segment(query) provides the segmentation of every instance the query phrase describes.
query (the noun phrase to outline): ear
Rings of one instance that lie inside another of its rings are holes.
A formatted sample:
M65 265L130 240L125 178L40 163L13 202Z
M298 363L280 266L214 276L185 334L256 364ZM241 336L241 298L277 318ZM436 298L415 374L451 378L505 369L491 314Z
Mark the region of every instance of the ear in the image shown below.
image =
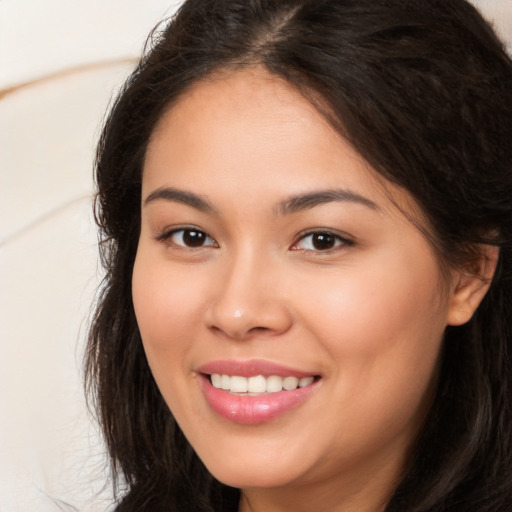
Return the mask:
M447 318L447 324L454 326L461 325L469 321L484 297L488 290L496 269L499 253L499 248L495 246L482 244L478 246L479 251L477 260L471 262L470 268L466 267L460 270L456 270L453 275L453 281L449 307Z

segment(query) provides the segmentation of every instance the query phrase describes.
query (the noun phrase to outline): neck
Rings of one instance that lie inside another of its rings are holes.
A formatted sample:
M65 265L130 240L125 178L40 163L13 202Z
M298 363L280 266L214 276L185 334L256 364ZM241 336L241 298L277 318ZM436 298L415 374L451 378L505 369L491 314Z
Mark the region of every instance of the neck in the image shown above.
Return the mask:
M297 492L292 495L277 495L269 493L261 493L255 492L243 493L240 501L239 512L289 512L292 510L295 512L311 512L312 509L316 512L384 512L388 500L382 497L376 501L363 495L344 496L340 499L332 500L332 496L322 496L316 493L314 496L306 496L302 488L300 494L300 500L297 499Z

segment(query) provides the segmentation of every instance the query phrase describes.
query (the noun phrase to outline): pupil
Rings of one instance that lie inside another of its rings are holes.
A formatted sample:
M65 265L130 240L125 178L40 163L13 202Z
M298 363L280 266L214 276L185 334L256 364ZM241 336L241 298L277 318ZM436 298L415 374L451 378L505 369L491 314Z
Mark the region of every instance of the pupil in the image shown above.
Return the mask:
M202 246L204 242L205 238L205 234L199 231L189 230L185 231L183 236L185 244L188 246L196 247L198 246Z
M334 235L323 233L313 235L313 245L315 249L322 250L330 249L334 246L335 240Z

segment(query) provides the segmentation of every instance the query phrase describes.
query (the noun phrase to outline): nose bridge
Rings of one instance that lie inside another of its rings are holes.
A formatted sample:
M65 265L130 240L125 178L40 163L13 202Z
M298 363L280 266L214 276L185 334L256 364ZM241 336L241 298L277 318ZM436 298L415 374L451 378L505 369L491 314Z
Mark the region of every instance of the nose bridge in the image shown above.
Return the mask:
M287 330L291 323L291 317L285 302L279 293L278 263L266 251L257 251L255 246L248 245L233 253L223 261L216 288L206 314L207 325L211 328L217 330L234 339L242 339L254 333L276 334Z

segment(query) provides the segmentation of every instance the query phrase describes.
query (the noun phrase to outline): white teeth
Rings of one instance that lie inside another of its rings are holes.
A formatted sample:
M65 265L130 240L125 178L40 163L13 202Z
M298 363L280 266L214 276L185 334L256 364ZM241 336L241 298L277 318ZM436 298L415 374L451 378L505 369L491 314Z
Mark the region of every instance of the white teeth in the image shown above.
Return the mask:
M313 382L314 378L315 377L304 377L299 380L298 385L300 388L305 387L309 385Z
M267 391L267 386L265 377L261 375L257 376L249 377L248 382L248 391L252 393L263 393Z
M231 376L223 374L211 374L211 382L213 387L236 393L248 393L252 395L256 394L271 393L275 393L284 390L290 391L310 385L314 380L314 376L299 378L291 376L287 377L273 376L265 377L261 375L253 376L248 378L240 376Z
M227 375L222 375L221 378L221 389L226 390L230 390L230 385L231 387L230 380L231 380L229 376Z
M230 379L230 391L234 393L244 393L248 392L248 379L244 377L238 376L232 376Z
M282 391L283 385L283 381L282 377L276 376L271 376L267 378L267 392L269 393L273 393L277 392Z
M287 377L283 379L283 388L286 390L293 390L297 388L299 381L299 379L295 377Z
M212 384L215 388L222 388L222 376L218 374L212 374L211 376L211 380Z

